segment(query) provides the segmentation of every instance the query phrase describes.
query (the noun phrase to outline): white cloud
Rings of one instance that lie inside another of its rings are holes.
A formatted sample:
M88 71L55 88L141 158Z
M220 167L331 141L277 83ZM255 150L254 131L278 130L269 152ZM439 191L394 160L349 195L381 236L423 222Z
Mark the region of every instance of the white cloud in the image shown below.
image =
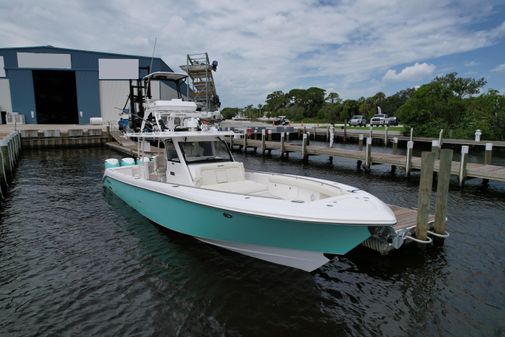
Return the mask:
M475 61L476 60L472 60L467 62L463 65L466 67L474 67L479 65L479 62Z
M435 70L436 66L432 64L422 63L415 63L414 65L405 67L398 74L394 69L389 69L384 76L382 80L397 81L410 81L419 79L427 76L432 75Z
M496 67L491 70L494 72L500 72L505 71L505 63L503 63L496 66Z
M157 56L161 57L175 70L186 61L186 54L207 51L211 59L216 59L220 62L215 77L218 91L224 106L262 103L268 93L274 90L288 90L294 87L327 86L329 82L343 98L374 94L371 90L384 91L385 82L378 81L387 69L492 45L505 36L505 23L485 30L474 31L475 24L485 22L496 10L491 0L473 1L458 4L443 0L408 1L394 0L373 0L342 1L332 5L319 5L317 1L227 0L145 1L135 2L124 0L109 1L85 0L45 0L42 7L38 0L0 1L0 40L4 46L52 45L62 47L150 56L153 42L157 36ZM405 69L397 73L392 70L387 77L397 78L408 77Z

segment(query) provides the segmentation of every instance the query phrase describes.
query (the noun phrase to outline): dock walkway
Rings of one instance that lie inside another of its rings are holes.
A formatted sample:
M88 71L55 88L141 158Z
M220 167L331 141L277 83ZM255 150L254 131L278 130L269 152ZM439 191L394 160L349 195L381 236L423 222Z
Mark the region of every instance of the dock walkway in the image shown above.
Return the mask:
M293 152L305 153L306 156L315 155L325 155L331 157L338 157L362 161L366 161L366 151L352 150L339 148L309 145L303 150L303 144L284 143L284 146L281 142L273 141L265 141L263 151L281 150L283 146L286 153ZM463 165L457 161L452 161L451 174L456 175L462 180L466 178L476 178L496 181L505 182L505 166L490 165L464 162ZM408 171L412 169L421 170L421 158L412 156L409 164L408 157L404 155L382 153L372 153L370 157L370 165L383 164L404 168ZM247 139L247 148L262 149L262 140ZM439 171L439 161L435 160L435 172ZM244 146L242 144L236 143L240 147Z

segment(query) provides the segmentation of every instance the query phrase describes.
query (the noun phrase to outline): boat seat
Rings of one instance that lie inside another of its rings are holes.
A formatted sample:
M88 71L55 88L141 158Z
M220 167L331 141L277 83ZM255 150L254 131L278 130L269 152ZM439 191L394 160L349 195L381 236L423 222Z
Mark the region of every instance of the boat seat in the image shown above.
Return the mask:
M224 162L222 163L203 164L194 167L194 179L197 186L204 186L227 183L245 181L245 171L242 163L236 162Z
M267 192L269 188L265 185L249 180L244 180L242 181L232 182L207 185L203 186L203 188L226 192L229 192L243 194L262 194L258 192Z

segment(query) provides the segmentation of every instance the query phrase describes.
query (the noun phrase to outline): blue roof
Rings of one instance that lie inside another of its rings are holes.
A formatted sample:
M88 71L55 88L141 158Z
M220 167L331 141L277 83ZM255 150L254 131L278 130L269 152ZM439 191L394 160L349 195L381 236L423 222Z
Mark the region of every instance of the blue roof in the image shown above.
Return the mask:
M95 54L99 54L104 56L108 56L133 57L151 59L151 56L145 56L137 55L125 54L106 52L95 51L65 48L56 47L49 45L46 46L36 46L14 47L8 47L0 48L0 51L27 50L27 51L31 50L54 51L69 52L90 53ZM153 57L153 59L158 60L165 66L171 69L161 58L157 57Z

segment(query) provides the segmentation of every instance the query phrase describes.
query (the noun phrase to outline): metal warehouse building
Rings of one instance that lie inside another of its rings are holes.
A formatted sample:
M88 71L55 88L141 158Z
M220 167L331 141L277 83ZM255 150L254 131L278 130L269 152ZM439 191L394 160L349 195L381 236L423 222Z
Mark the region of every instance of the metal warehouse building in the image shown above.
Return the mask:
M0 111L10 113L15 112L22 116L18 121L27 123L52 124L90 124L90 117L102 117L104 121L117 121L128 96L130 79L138 79L148 74L152 62L152 71L173 71L159 58L155 58L59 48L48 46L40 47L0 48ZM165 99L176 98L177 94L175 88L164 82L152 83L152 94L154 99Z

